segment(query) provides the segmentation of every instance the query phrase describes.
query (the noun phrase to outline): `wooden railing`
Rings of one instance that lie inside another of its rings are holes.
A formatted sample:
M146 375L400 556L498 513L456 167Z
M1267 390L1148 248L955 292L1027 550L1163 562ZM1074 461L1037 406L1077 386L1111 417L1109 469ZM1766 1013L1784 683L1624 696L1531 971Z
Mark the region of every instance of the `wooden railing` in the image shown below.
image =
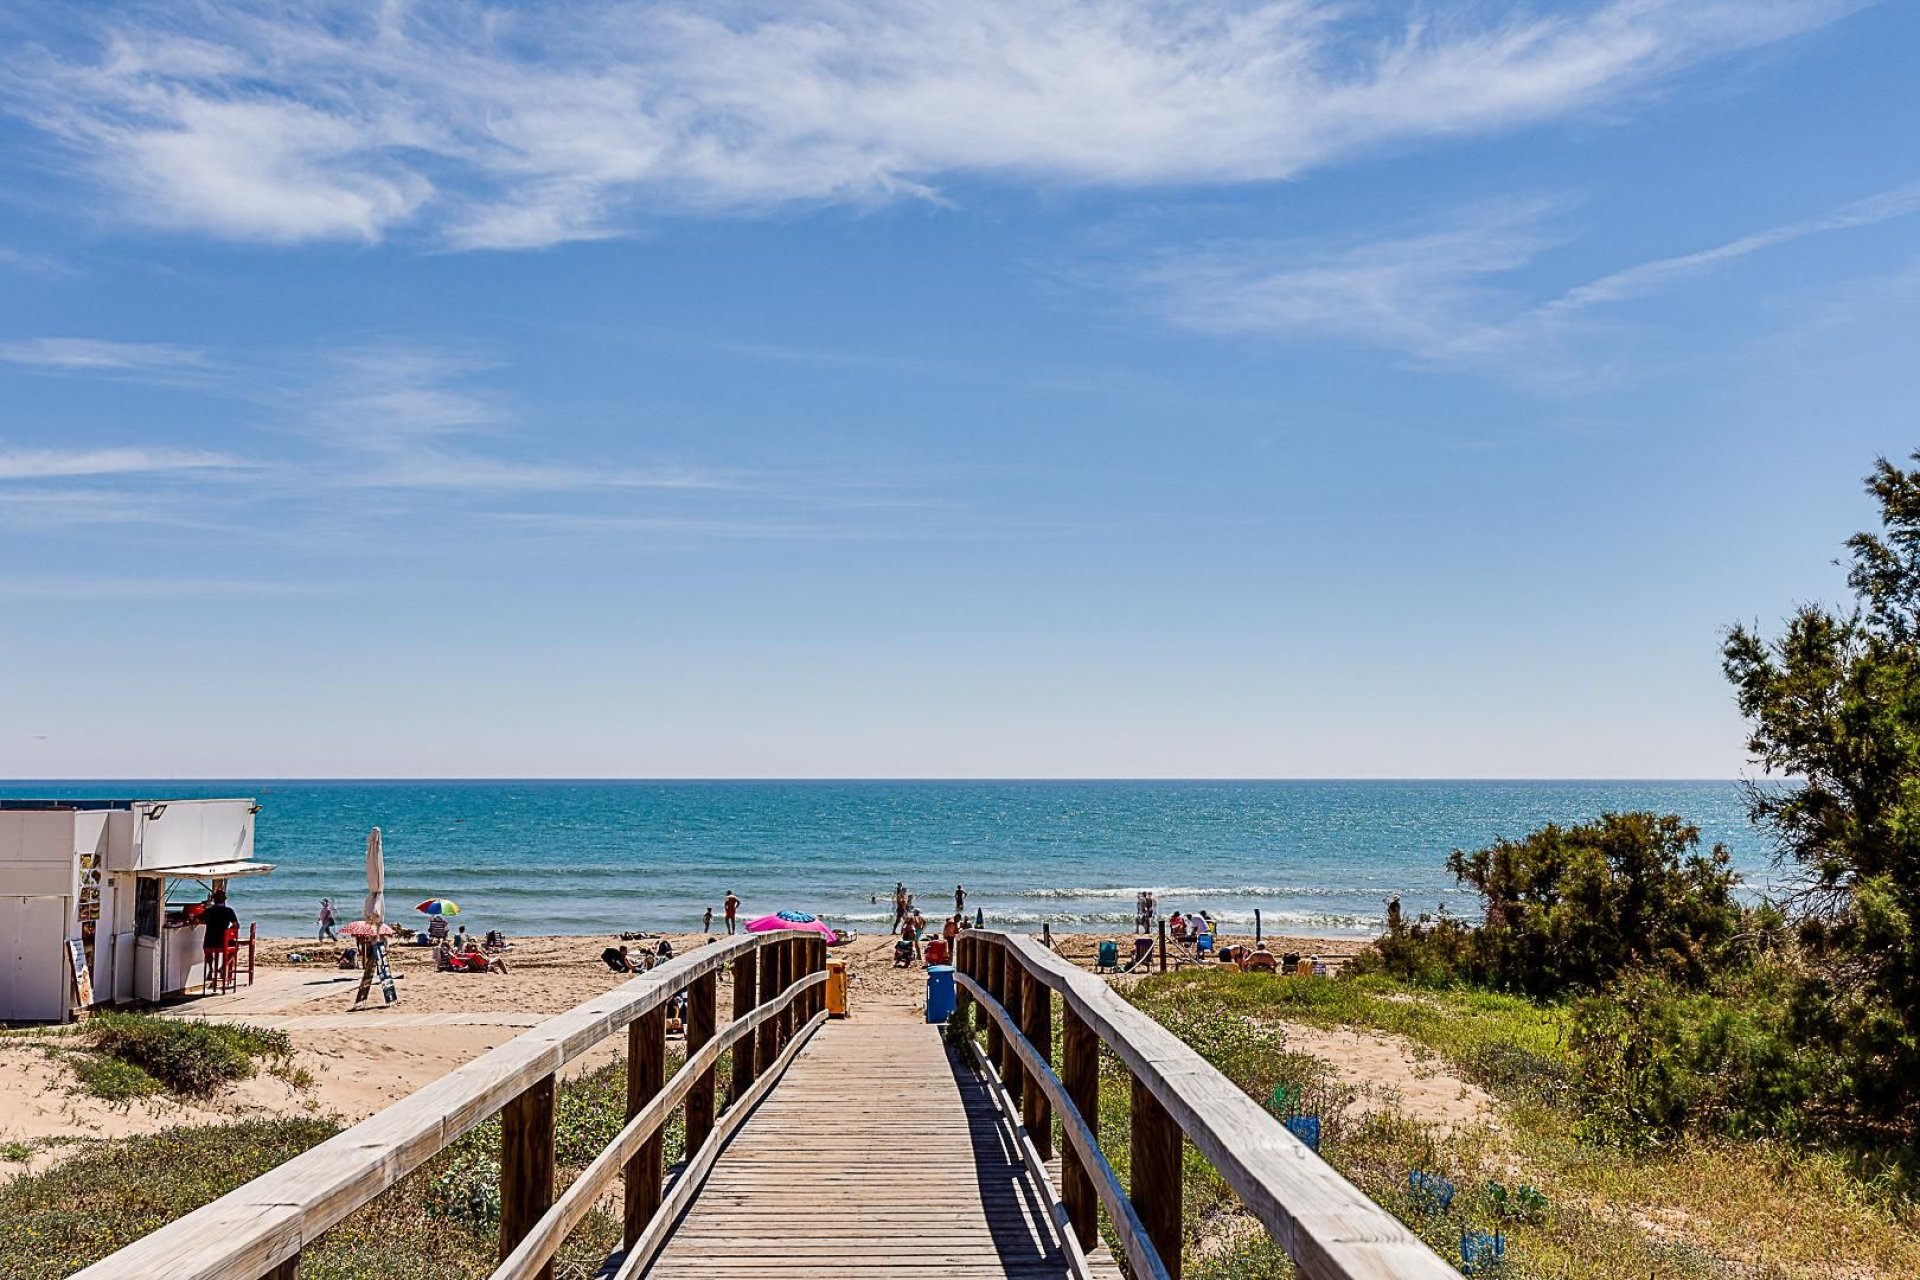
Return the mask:
M698 948L524 1033L366 1120L76 1274L73 1280L295 1280L302 1252L321 1235L496 1113L502 1115L500 1263L488 1280L551 1280L552 1258L581 1219L624 1177L623 1253L617 1280L630 1280L647 1265L730 1135L825 1017L825 944L817 934L784 931L732 938ZM555 1199L555 1080L562 1069L623 1027L628 1033L627 1125ZM665 1076L667 1008L681 990L687 993L685 1062L670 1080ZM670 1187L664 1181L662 1135L669 1114L685 1106L687 1161ZM732 1050L731 1103L716 1117L716 1066ZM719 973L732 968L732 1020L720 1026L716 1006Z
M1070 1230L1082 1249L1093 1249L1099 1237L1099 1209L1104 1208L1136 1280L1178 1280L1181 1268L1183 1147L1191 1141L1310 1280L1459 1280L1457 1272L1400 1222L1332 1169L1259 1105L1170 1032L1118 995L1104 980L1074 966L1030 936L977 929L960 934L956 967L962 1018L975 1006L986 1016L987 1049L973 1049L1019 1108L1023 1135L1041 1162L1051 1160L1055 1117L1067 1144L1060 1154L1060 1198ZM1098 1144L1100 1044L1105 1043L1130 1075L1130 1176L1124 1188ZM1060 1062L1054 1065L1054 994L1058 994L1062 1026Z

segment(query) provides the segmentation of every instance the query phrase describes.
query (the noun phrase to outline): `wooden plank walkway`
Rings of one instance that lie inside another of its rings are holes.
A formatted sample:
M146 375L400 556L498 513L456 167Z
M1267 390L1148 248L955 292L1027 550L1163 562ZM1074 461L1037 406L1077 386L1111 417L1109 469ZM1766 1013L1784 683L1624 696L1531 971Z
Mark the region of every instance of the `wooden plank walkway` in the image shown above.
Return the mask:
M792 1269L822 1270L840 1276L891 1278L920 1267L947 1280L1003 1276L1026 1280L1055 1280L1070 1274L1044 1200L1025 1172L984 1086L948 1054L938 1029L897 1010L874 1009L824 1026L796 1058L785 1077L734 1137L647 1274L655 1280L757 1280ZM1096 1276L1119 1276L1104 1248L1092 1259Z

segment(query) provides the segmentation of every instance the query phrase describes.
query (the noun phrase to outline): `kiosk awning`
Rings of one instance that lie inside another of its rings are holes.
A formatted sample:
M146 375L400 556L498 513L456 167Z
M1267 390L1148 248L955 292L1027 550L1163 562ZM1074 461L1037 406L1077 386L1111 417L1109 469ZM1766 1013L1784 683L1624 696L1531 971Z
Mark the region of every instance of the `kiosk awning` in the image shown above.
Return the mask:
M167 877L200 879L204 880L230 878L268 874L275 869L275 864L236 860L227 862L160 868L141 869L134 874L139 876L158 878Z

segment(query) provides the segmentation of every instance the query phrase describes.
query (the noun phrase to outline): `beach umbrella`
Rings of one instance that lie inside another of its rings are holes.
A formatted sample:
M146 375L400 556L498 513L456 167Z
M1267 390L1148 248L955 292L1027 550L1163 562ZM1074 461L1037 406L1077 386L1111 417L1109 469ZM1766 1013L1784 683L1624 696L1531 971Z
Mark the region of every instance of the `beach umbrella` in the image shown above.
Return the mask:
M384 863L381 833L379 827L373 827L367 840L366 853L366 871L368 892L363 904L363 918L367 922L379 927L384 921Z
M745 926L746 931L754 933L790 929L795 929L819 933L831 942L838 939L838 933L822 919L808 913L793 911L782 911L749 921Z
M340 934L354 939L371 939L391 936L393 932L392 927L384 924L377 925L365 920L356 920L348 923L340 928Z
M450 900L436 898L421 902L415 909L420 912L429 915L448 916L459 914L461 909L457 903Z

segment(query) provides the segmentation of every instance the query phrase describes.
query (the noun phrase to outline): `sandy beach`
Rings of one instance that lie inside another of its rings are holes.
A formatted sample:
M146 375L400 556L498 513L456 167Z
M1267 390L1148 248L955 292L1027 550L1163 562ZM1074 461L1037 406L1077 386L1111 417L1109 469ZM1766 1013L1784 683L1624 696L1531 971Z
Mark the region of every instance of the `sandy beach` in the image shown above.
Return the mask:
M355 1007L358 973L335 968L337 949L305 939L262 939L257 946L255 983L228 995L195 998L166 1007L170 1016L210 1016L284 1030L296 1048L287 1076L303 1069L312 1080L297 1087L284 1076L264 1073L214 1100L192 1105L158 1097L114 1106L77 1091L71 1071L43 1046L70 1032L52 1031L49 1039L0 1041L0 1072L14 1084L0 1094L0 1142L123 1136L187 1124L304 1113L357 1122L533 1026L627 980L606 967L599 954L621 940L613 934L515 938L505 974L470 975L435 972L430 948L400 946L389 949L400 999L389 1007L378 996ZM849 965L851 1009L917 1009L924 994L925 970L892 965L893 937L873 934L833 949ZM1364 940L1269 936L1270 949L1320 955L1335 963L1367 945ZM1055 935L1055 947L1072 962L1091 970L1100 940L1117 936L1125 955L1130 945L1125 934ZM58 1160L59 1146L37 1145L33 1161L0 1166L0 1178ZM588 1071L620 1051L616 1037L571 1068ZM678 955L718 939L696 933L668 935ZM1223 945L1252 940L1227 936Z

